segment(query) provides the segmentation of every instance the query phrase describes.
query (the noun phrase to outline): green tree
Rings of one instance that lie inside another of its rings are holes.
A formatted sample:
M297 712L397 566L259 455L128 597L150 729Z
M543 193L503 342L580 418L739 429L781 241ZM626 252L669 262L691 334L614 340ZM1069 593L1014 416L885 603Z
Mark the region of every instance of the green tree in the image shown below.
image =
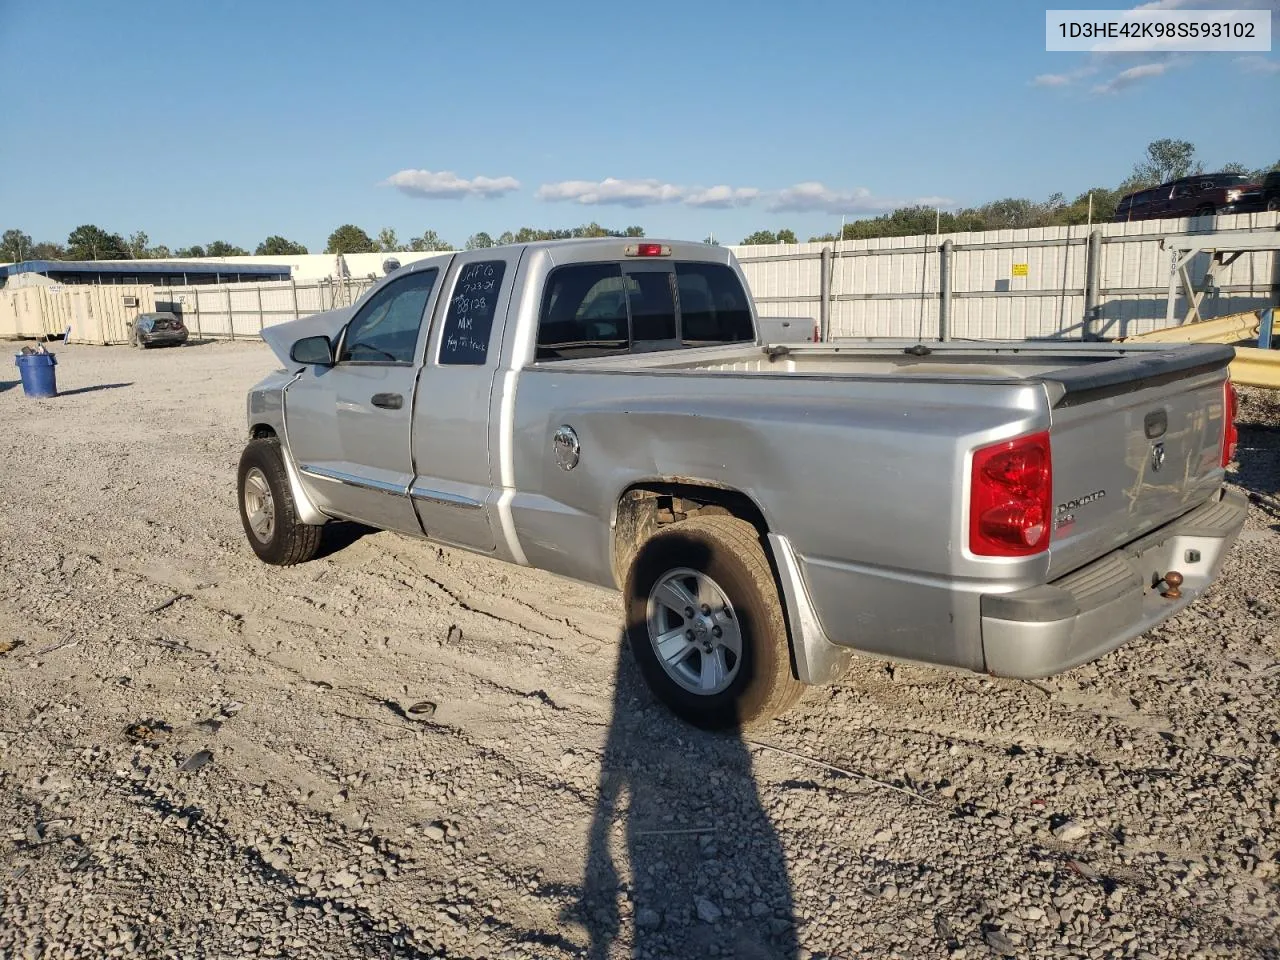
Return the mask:
M170 249L164 245L157 245L148 249L146 253L147 258L152 259L167 259L171 257Z
M308 248L302 244L291 241L279 235L270 235L256 247L255 254L261 256L287 256L304 255L308 253Z
M441 238L435 230L425 230L422 236L411 239L409 249L415 252L428 252L453 250L452 246Z
M27 259L38 260L63 260L68 258L66 246L55 242L44 241L34 244Z
M710 235L704 239L703 243L708 245L712 245L719 246L719 242L715 239L714 235Z
M493 247L495 245L491 236L485 232L481 231L474 234L468 238L465 244L465 249L469 250Z
M203 246L199 245L193 245L193 246L176 250L174 256L178 258L189 259L200 259L206 257L206 252Z
M220 257L243 256L249 255L247 250L221 240L216 240L209 244L206 250L207 257Z
M388 227L383 227L379 232L376 242L377 248L380 252L397 252L405 249L400 243L394 228Z
M72 260L93 260L130 259L129 247L119 234L109 233L96 225L86 224L77 227L69 234L67 242L68 254Z
M497 245L507 245L515 242L514 234L510 230L502 232L497 241Z
M572 237L585 238L598 238L617 235L593 221L589 224L583 225L572 229L570 233Z
M774 232L767 230L759 230L747 236L741 241L742 245L768 245L778 243L777 236Z
M1139 189L1202 172L1202 165L1195 161L1195 146L1189 141L1164 138L1152 141L1147 145L1144 158L1136 164L1128 183L1132 189Z
M783 228L777 232L777 242L781 244L793 244L800 243L793 230Z
M637 225L635 225L626 227L622 235L629 238L642 238L645 236L645 232L643 228Z
M146 259L148 255L149 236L143 231L139 230L131 234L128 238L127 244L130 256L134 259Z
M334 230L329 237L325 252L329 254L335 254L375 252L375 243L363 229L351 224L345 224Z
M34 245L30 236L18 229L8 229L0 237L0 261L11 262L18 262L29 259L34 259L31 255Z

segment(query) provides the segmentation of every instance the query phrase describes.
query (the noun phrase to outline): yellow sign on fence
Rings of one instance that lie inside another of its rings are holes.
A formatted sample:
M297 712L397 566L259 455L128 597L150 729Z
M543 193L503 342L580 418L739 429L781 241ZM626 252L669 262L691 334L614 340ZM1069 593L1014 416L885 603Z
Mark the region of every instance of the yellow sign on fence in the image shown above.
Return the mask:
M1026 263L1013 263L1011 274L1014 277L1028 277L1029 265Z

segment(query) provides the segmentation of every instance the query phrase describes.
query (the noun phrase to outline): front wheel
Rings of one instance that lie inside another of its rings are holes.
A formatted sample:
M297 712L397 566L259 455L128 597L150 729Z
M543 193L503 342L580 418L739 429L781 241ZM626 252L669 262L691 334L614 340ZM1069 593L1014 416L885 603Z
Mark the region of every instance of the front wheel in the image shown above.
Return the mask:
M238 499L240 513L247 540L259 559L274 565L291 565L311 560L319 549L322 527L303 523L299 520L285 468L279 441L273 438L260 438L250 441L243 452L238 469Z
M805 689L792 675L787 629L773 572L754 526L734 516L696 516L661 530L644 545L629 571L625 593L628 642L650 689L678 716L696 726L712 729L746 726L767 721L790 709Z

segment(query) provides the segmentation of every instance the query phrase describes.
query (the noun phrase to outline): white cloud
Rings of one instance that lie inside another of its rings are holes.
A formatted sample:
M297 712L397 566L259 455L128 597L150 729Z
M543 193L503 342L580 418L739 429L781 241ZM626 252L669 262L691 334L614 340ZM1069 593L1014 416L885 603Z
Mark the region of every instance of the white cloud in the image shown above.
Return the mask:
M1060 87L1072 85L1080 80L1096 74L1100 69L1100 64L1095 61L1090 61L1081 67L1067 72L1056 74L1042 74L1035 77L1032 81L1032 86L1053 87Z
M749 205L761 195L758 189L749 187L735 188L725 185L718 185L709 188L693 190L687 193L684 198L684 203L691 206L709 208L729 208Z
M1234 61L1245 73L1268 75L1280 74L1280 61L1259 55L1236 57Z
M1104 94L1115 93L1133 86L1148 78L1161 76L1171 68L1171 61L1141 64L1124 70L1111 79L1092 88L1092 92L1096 94Z
M410 196L432 198L460 198L470 196L489 198L501 196L519 189L519 181L509 176L494 178L479 176L469 179L461 178L449 171L435 172L424 170L404 169L390 176L382 185L391 186Z
M674 202L682 199L685 193L683 188L654 179L638 179L628 180L607 178L601 181L570 180L540 185L535 195L537 199L555 202L574 202L586 205L615 205L636 207Z
M953 205L953 200L944 197L926 196L907 199L877 196L864 187L842 192L827 187L821 182L810 181L795 184L778 192L769 203L769 208L774 211L810 212L815 211L838 214L877 213L889 211L899 207L918 204L933 207L945 207Z

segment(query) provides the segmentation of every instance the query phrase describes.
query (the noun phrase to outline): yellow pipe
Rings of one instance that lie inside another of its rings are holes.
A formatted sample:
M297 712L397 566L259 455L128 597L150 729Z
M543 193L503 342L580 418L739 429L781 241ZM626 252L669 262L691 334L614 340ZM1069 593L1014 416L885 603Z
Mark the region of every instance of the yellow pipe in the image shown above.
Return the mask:
M1246 312L1205 321L1201 321L1181 326L1164 328L1122 339L1155 342L1192 343L1233 343L1245 340L1254 340L1259 336L1261 320L1258 312Z
M1235 347L1235 357L1230 365L1230 374L1233 382L1237 384L1275 389L1280 389L1280 350L1266 350L1255 347Z

